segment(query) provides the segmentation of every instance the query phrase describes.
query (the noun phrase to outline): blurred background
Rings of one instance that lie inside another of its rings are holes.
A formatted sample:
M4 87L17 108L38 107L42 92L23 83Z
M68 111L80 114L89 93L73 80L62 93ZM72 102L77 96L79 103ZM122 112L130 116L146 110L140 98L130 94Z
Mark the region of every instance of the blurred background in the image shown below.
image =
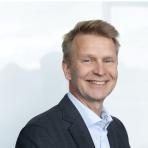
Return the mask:
M110 1L112 0L105 1L101 0L95 1L46 1L37 0L17 1L0 0L0 5L0 148L13 148L19 133L23 127L32 117L45 111L57 104L68 90L68 84L64 77L61 66L62 56L62 51L61 46L63 35L71 29L79 21L91 19L103 19L114 25L120 33L120 37L119 38L121 46L119 54L119 77L117 85L114 91L105 101L105 105L111 114L121 119L128 131L131 147L136 148L147 148L148 146L147 136L148 126L148 116L146 115L148 111L148 95L147 91L148 87L148 19L148 1L118 1Z

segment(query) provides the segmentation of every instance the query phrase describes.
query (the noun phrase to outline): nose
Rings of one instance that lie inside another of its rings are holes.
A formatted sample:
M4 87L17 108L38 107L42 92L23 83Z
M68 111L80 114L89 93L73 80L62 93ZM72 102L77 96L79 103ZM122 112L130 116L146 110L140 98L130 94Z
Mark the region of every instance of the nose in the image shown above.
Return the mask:
M93 73L100 76L105 74L105 68L103 62L99 61L101 62L96 62L93 70Z

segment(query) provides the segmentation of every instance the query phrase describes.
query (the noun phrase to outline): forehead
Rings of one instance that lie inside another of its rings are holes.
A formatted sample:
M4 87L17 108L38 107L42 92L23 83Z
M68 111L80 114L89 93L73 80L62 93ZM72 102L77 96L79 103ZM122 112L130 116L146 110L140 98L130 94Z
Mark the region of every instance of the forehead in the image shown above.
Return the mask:
M106 37L90 34L81 34L77 35L74 39L72 43L72 50L73 54L83 54L81 55L90 54L101 55L105 54L112 55L116 55L116 48L114 43L112 39Z

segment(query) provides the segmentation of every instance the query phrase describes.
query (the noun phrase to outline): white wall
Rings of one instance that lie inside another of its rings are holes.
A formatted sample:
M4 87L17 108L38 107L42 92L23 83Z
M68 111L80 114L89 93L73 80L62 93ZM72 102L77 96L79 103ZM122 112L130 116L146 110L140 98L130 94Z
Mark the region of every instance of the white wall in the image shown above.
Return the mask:
M148 23L147 19L148 11L147 3L145 1L145 6L139 8L140 4L132 6L128 3L120 5L119 3L111 3L98 1L88 2L43 2L39 1L25 2L4 2L0 2L0 118L0 147L5 148L9 148L14 147L19 132L24 125L34 116L48 109L60 101L60 100L67 91L67 85L68 86L61 69L61 62L62 58L61 45L63 34L70 30L78 21L89 19L101 19L103 18L115 25L120 32L121 47L119 57L119 80L116 88L112 94L107 99L105 103L109 111L114 115L120 118L124 123L128 131L131 145L135 148L147 148L148 144L145 131L148 131L148 119L146 116L148 102L147 100L148 96L147 92L148 84L147 74L148 76L147 43L147 37ZM144 19L140 18L144 15Z

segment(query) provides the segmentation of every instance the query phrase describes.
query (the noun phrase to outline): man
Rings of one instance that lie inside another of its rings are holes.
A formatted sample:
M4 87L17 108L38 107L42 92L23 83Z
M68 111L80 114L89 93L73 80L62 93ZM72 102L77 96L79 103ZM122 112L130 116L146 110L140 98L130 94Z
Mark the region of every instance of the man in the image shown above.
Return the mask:
M111 25L101 20L92 20L88 21L84 21L77 24L74 29L65 35L64 40L62 44L63 50L63 70L66 78L69 82L69 93L64 96L60 103L51 109L44 113L34 118L24 127L19 136L16 144L16 148L130 148L127 133L123 124L117 118L110 116L108 112L104 109L103 104L104 100L112 91L116 84L118 74L117 70L118 60L118 53L119 43L117 39L118 33L116 29Z

